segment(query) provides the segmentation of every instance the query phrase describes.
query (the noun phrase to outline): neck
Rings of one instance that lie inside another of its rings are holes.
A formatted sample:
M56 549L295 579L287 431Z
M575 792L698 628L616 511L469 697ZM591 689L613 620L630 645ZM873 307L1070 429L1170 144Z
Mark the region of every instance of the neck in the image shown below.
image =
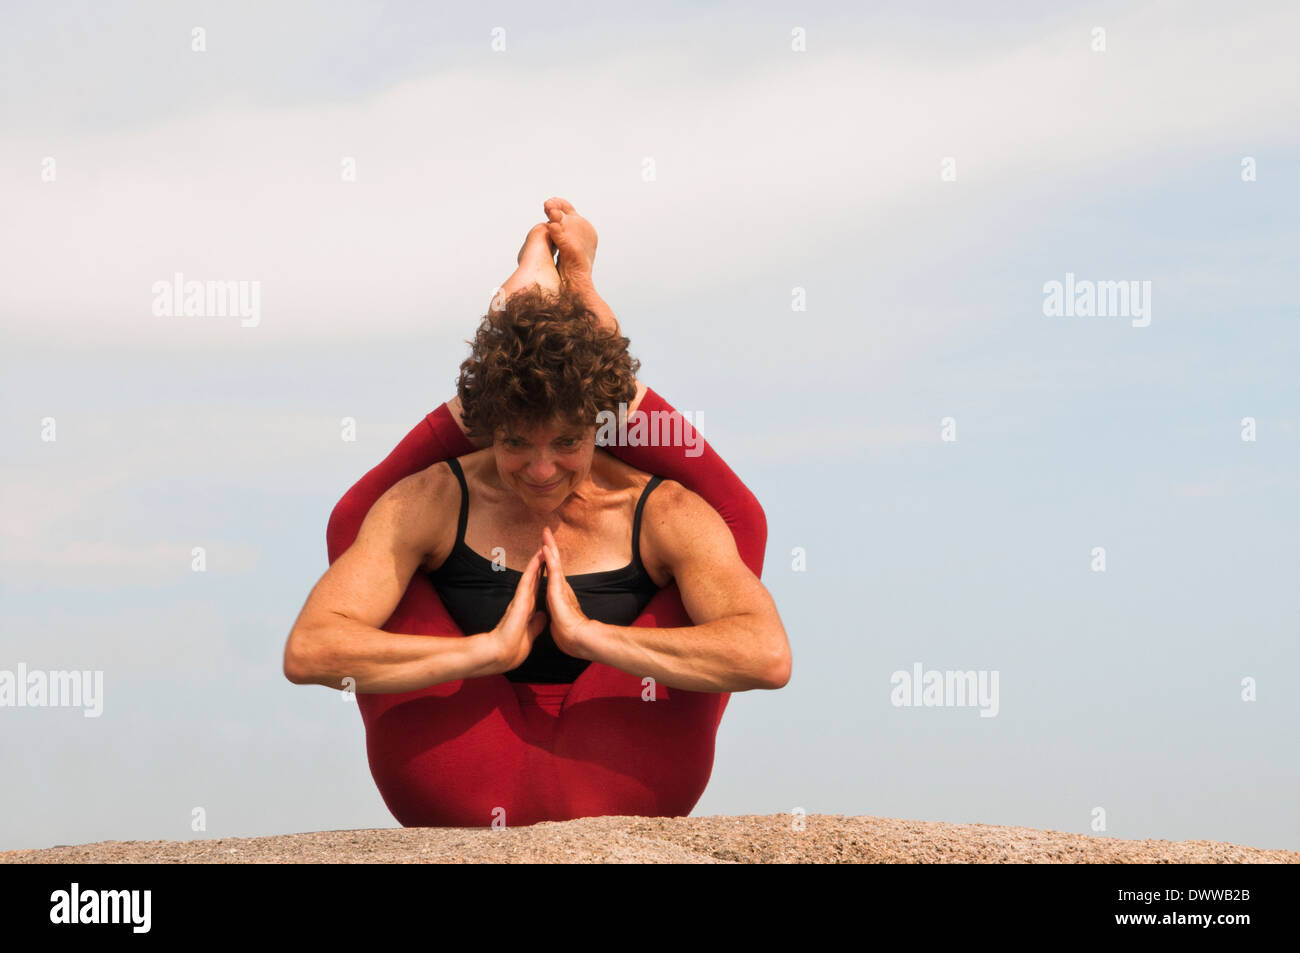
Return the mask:
M544 526L553 530L562 524L572 521L572 516L588 505L595 495L611 486L610 470L612 458L598 447L593 456L591 466L581 481L571 488L565 497L548 510L538 510L535 504L531 505L512 485L504 484L494 465L490 467L488 475L493 487L502 492L508 520L516 523L540 529Z

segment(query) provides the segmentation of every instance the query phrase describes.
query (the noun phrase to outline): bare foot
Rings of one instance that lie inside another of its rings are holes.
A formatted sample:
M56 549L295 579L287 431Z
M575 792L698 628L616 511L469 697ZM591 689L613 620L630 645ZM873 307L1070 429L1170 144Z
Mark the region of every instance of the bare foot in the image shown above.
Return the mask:
M562 198L554 197L543 203L548 219L547 227L550 239L558 251L557 269L563 281L567 284L571 281L590 278L593 267L597 244L597 234L593 225L576 212L572 204Z
M549 237L549 223L538 223L531 228L517 257L518 267L502 286L493 304L497 306L516 292L532 285L538 285L544 290L559 294L561 287L561 279L554 262L555 248Z
M539 233L546 235L546 251L545 258L554 264L556 248L549 238L548 223L542 222L531 227L517 256L517 264L525 265L525 258L528 258L530 263L541 264L542 252L537 239Z

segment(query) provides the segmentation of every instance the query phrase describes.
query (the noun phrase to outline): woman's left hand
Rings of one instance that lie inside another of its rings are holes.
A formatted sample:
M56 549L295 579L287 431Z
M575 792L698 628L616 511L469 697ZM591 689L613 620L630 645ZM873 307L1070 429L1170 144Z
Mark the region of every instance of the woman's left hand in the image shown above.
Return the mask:
M547 571L546 588L547 611L549 616L550 633L556 645L562 652L577 658L584 658L583 653L587 648L582 635L589 631L594 622L584 614L575 594L564 575L557 544L549 528L543 527L543 556Z

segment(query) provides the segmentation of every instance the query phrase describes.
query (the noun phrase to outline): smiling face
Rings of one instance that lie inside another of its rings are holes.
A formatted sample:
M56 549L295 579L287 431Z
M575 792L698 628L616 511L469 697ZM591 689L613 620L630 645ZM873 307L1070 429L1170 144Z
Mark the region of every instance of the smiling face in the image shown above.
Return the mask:
M539 514L545 514L559 506L590 473L595 447L595 427L556 421L528 432L521 429L503 428L498 430L493 447L498 472L502 481L516 492L528 508Z

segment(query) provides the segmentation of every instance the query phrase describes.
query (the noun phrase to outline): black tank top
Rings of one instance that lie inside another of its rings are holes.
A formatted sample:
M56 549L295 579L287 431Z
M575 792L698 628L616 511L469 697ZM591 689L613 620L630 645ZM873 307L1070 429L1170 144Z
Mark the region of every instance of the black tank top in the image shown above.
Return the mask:
M500 622L523 574L514 568L495 569L492 561L469 548L464 541L468 511L468 486L458 459L446 460L461 485L461 499L455 547L442 565L427 574L452 618L467 636L490 631ZM610 624L625 626L632 623L659 589L640 561L639 530L646 497L663 479L657 475L650 478L637 503L632 530L632 561L625 568L566 576L585 615ZM534 642L530 654L520 666L503 674L512 682L568 684L573 682L590 663L559 651L547 626ZM545 577L539 586L537 608L546 611Z

